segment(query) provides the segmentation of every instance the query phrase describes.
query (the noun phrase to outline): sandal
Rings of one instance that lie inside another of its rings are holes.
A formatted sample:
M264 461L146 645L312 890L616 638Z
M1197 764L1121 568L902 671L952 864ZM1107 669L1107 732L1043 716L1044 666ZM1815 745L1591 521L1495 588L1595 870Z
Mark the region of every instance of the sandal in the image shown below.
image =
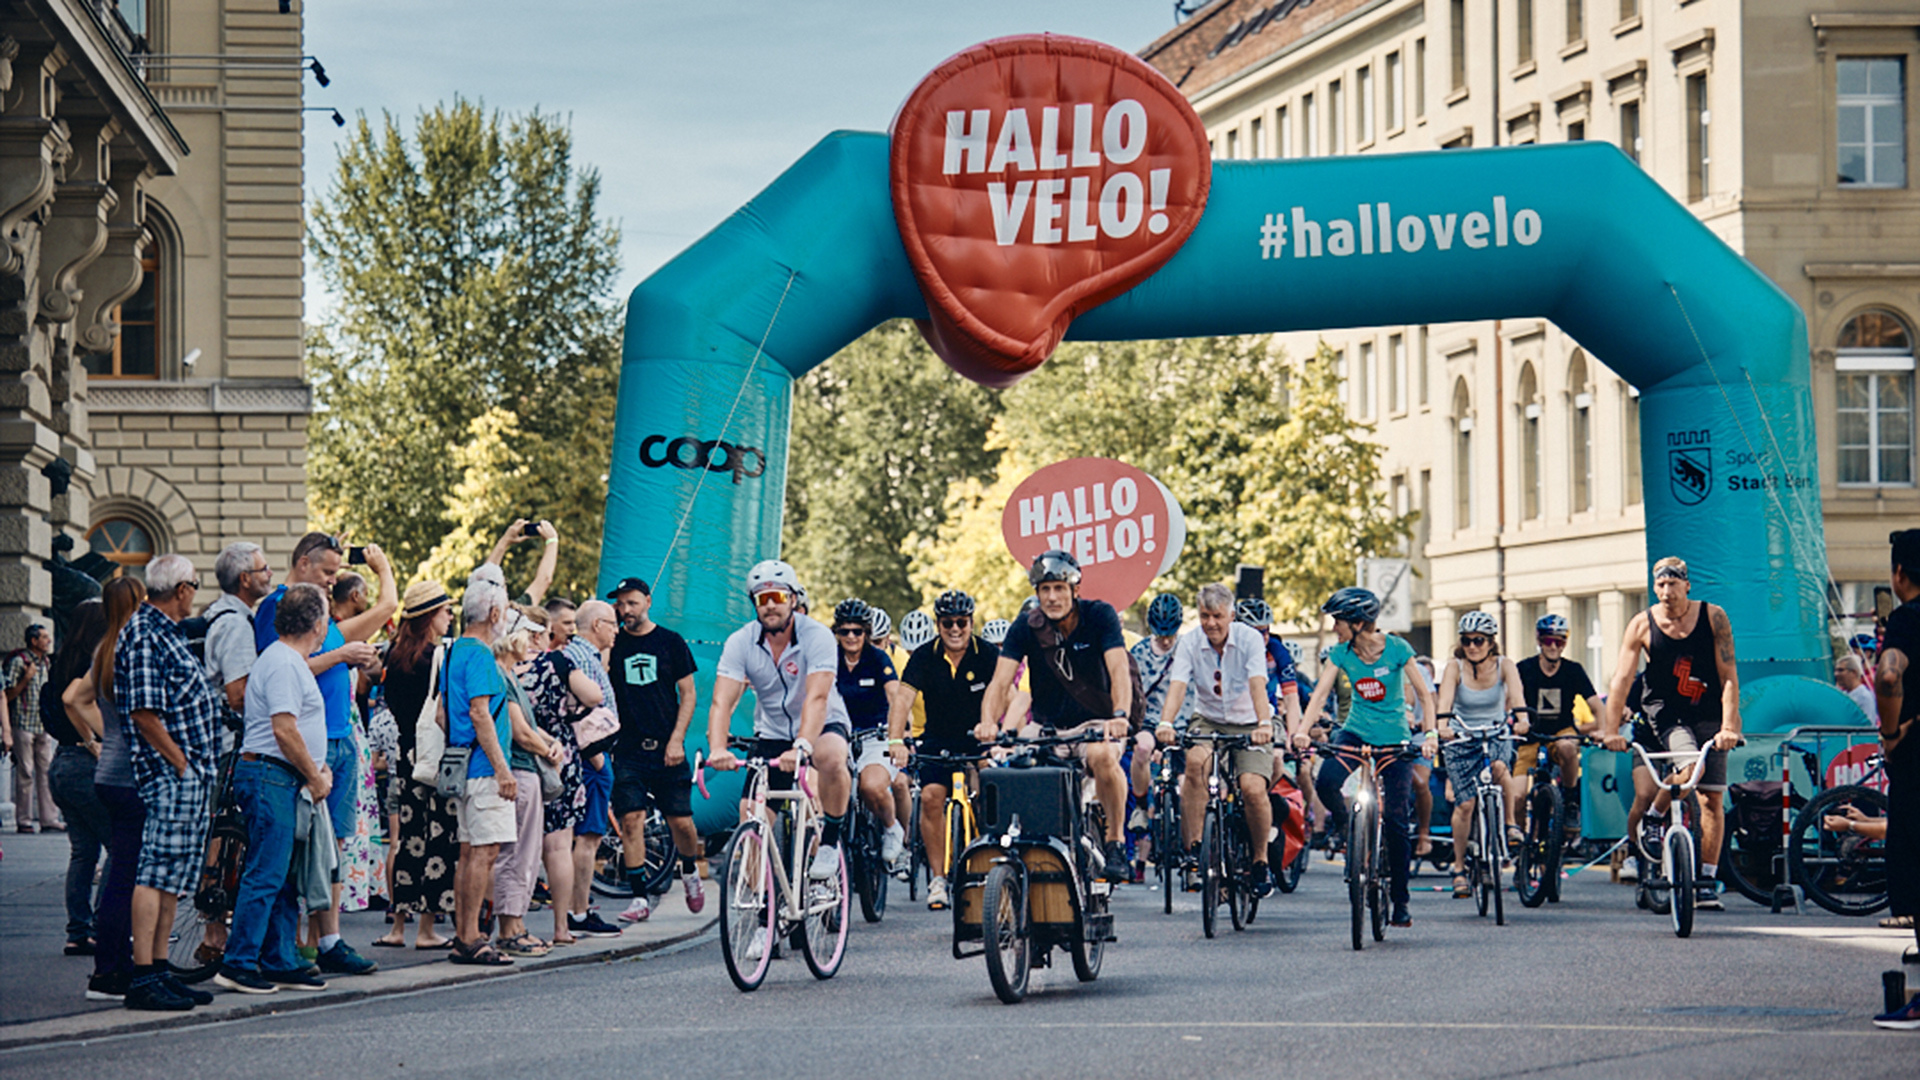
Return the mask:
M1915 921L1913 916L1904 915L1902 916L1890 916L1879 921L1879 927L1887 929L1910 930L1914 929Z
M1471 886L1465 874L1455 874L1452 879L1453 899L1467 898L1471 896Z
M1524 845L1526 839L1524 831L1518 825L1508 825L1506 829L1507 844L1510 849L1516 849Z
M507 955L517 957L535 958L547 955L551 950L551 946L529 932L522 933L498 943L499 950Z
M579 939L571 934L563 936L556 936L550 943L551 946L556 948L576 944Z
M483 939L471 945L455 940L452 945L448 959L452 963L460 965L479 966L509 966L513 964L512 958L500 954L490 941Z

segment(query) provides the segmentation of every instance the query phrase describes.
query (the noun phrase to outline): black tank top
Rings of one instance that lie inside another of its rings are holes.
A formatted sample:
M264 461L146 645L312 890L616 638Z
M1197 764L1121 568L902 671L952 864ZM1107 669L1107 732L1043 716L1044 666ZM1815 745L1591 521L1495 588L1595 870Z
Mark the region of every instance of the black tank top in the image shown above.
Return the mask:
M1647 717L1659 728L1721 717L1721 681L1716 664L1710 605L1702 600L1694 629L1686 637L1677 639L1663 633L1650 608L1648 613L1649 641L1643 700Z

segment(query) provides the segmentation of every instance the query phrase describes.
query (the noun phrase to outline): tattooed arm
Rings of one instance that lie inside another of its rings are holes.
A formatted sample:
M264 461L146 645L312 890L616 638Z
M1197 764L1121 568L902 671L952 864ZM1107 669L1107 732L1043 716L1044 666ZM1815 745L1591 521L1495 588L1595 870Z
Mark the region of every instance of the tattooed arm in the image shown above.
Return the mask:
M1709 604L1707 610L1713 632L1716 667L1722 683L1722 699L1723 717L1720 731L1714 739L1716 747L1723 750L1732 748L1740 739L1741 723L1739 708L1739 687L1734 640L1729 620L1723 608Z
M1890 648L1882 652L1877 663L1875 684L1879 729L1885 747L1889 752L1902 741L1912 726L1912 720L1902 724L1899 719L1903 704L1903 678L1910 660L1899 648Z

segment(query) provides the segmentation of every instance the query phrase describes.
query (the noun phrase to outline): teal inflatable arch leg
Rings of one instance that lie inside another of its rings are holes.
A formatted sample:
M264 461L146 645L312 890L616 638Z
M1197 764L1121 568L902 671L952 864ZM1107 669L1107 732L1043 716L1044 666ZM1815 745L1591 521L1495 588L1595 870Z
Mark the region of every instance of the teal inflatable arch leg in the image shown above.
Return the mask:
M1675 554L1691 563L1696 590L1728 607L1748 676L1825 674L1824 568L1804 318L1793 302L1610 145L1578 144L1303 160L1215 163L1211 202L1186 246L1152 278L1079 319L1068 336L1099 341L1526 317L1548 317L1641 391L1648 557ZM822 141L761 195L636 288L630 300L601 568L603 587L633 573L655 581L658 618L697 643L703 703L719 641L751 615L739 584L748 566L779 551L790 382L883 320L927 314L891 216L885 135L839 132Z

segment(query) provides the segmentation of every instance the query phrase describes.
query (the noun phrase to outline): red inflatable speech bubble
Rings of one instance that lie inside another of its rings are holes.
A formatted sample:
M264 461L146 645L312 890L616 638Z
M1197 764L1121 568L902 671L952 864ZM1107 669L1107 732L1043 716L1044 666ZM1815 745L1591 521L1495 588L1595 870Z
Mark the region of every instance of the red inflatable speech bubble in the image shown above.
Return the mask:
M1157 71L1121 49L1079 38L1037 35L999 39L970 48L938 66L909 96L891 125L890 173L894 213L908 257L929 304L930 321L920 327L934 348L956 371L985 386L1007 387L1050 357L1075 316L1137 285L1171 258L1195 228L1210 192L1210 153L1204 126L1183 95Z
M1049 465L1030 476L1016 488L1003 512L1003 536L1013 557L1025 568L1043 551L1057 548L1073 553L1082 566L1081 596L1104 600L1122 610L1137 600L1158 576L1174 565L1183 547L1186 531L1183 511L1167 489L1151 476L1124 462L1101 458L1076 458Z

